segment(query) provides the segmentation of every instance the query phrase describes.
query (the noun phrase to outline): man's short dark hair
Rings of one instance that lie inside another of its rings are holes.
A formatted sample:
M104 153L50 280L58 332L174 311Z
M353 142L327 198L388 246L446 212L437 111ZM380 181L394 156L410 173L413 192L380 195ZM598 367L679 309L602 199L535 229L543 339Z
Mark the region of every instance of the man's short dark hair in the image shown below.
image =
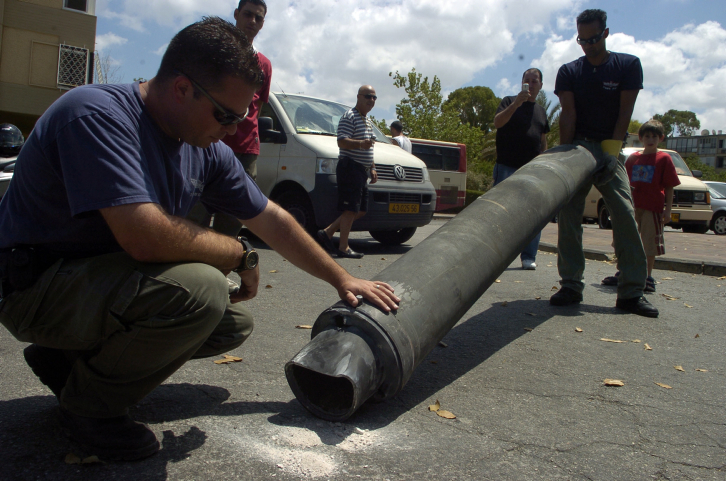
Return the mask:
M243 31L231 23L217 17L204 17L202 20L186 27L176 34L168 45L157 74L157 79L162 82L175 77L180 73L186 74L208 90L215 90L226 77L237 78L258 89L263 85L264 77L257 56Z
M393 121L390 126L390 129L395 129L400 132L404 131L402 125L400 121L396 120L397 121Z
M240 10L245 4L250 3L254 5L262 6L264 8L265 16L267 12L267 6L264 0L240 0L237 9Z
M527 73L534 71L536 71L539 75L540 82L543 83L543 76L541 70L537 68L528 68L523 74L522 78L523 80Z
M657 120L651 119L640 126L638 133L638 137L643 137L647 133L655 134L659 137L664 137L665 131L663 124Z
M605 11L598 9L589 9L584 11L578 16L576 21L577 25L582 24L586 24L597 21L599 22L601 30L605 31L607 19L607 15Z

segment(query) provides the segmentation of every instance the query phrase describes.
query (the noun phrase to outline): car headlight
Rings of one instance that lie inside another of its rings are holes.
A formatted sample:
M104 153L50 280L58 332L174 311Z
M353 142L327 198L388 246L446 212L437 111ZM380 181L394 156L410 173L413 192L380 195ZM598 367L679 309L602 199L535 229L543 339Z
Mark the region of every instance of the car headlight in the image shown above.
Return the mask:
M430 177L429 172L426 166L424 164L423 171L423 178L424 182L426 182L430 181Z
M694 202L699 202L704 203L706 199L706 193L704 192L694 192Z
M338 161L338 158L317 158L316 169L316 173L323 174L335 174Z

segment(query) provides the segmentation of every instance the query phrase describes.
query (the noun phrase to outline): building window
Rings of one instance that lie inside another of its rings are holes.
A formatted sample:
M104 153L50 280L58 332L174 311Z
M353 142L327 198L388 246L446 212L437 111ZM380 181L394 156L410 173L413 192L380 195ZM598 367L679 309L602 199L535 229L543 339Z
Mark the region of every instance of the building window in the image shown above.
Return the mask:
M60 45L58 69L58 78L57 82L59 87L73 88L81 85L85 85L88 75L88 67L89 49L64 45Z
M63 6L64 8L78 11L87 13L91 15L95 15L95 4L96 0L63 0Z

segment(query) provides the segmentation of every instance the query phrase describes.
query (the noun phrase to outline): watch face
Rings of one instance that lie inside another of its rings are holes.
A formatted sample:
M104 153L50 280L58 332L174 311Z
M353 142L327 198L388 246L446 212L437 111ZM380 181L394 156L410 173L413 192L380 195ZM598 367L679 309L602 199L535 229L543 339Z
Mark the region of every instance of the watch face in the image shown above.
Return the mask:
M259 262L259 256L257 252L253 250L254 251L251 251L247 254L245 262L247 270L251 270L256 268Z

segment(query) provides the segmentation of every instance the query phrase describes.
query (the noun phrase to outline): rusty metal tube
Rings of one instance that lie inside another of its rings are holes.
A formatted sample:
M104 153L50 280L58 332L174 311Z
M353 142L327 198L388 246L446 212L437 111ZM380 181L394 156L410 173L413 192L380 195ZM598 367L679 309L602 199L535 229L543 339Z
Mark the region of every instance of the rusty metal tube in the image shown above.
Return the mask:
M503 182L479 198L453 219L373 278L391 284L401 299L399 311L387 314L365 302L355 309L341 301L322 312L313 326L312 341L284 366L288 382L297 399L316 416L333 421L345 420L369 399L380 401L396 394L403 388L417 366L520 253L531 240L556 214L583 184L591 179L596 163L591 154L581 147L560 146L540 155Z

